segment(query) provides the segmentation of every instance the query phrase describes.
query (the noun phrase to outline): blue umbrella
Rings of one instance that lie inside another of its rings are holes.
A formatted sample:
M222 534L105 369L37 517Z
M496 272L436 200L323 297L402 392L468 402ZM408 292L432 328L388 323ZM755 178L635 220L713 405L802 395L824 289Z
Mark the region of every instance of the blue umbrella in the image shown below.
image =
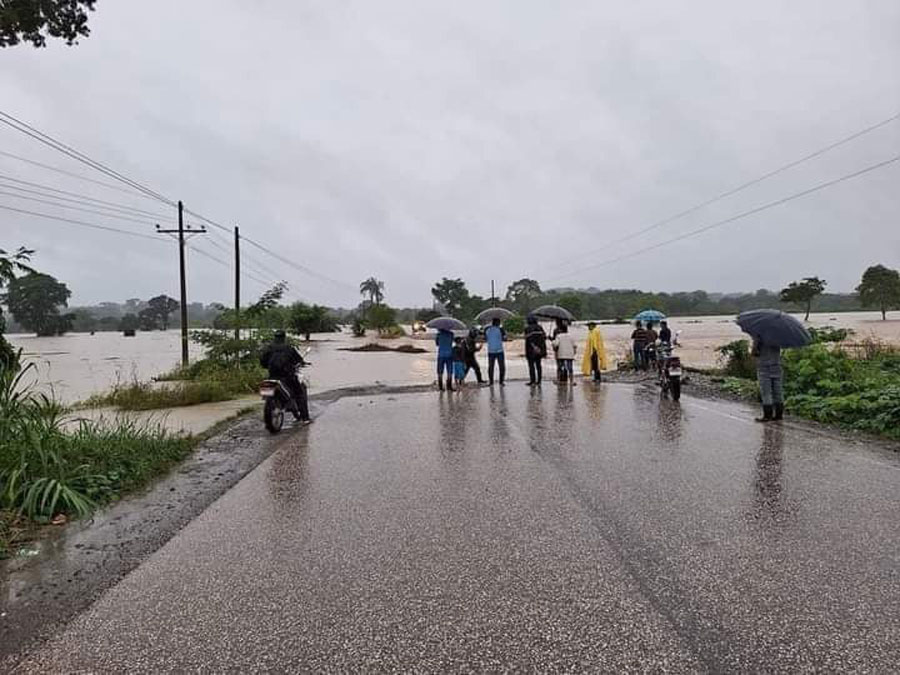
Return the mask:
M427 328L438 330L457 331L463 331L467 330L466 324L455 318L447 316L434 318L425 324Z
M657 323L667 319L666 315L656 310L649 309L640 312L634 317L633 321L652 322Z
M782 311L773 309L761 309L747 311L740 314L736 321L743 331L769 345L785 348L807 346L813 341L809 332L799 320L793 316Z

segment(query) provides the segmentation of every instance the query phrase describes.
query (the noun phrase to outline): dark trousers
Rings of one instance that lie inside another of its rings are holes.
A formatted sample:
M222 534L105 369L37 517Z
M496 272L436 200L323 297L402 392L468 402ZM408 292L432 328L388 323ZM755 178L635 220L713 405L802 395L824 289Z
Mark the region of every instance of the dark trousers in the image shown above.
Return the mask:
M533 358L529 357L527 358L529 373L529 381L533 384L540 384L542 380L542 358Z
M287 376L283 376L279 379L283 382L290 393L296 406L296 413L302 421L310 419L307 392L306 388L300 381L295 372Z
M473 355L469 355L466 360L465 365L465 376L467 376L470 369L474 370L478 384L483 382L483 377L481 372L480 367L475 356Z
M592 353L590 359L590 364L591 372L592 376L595 381L601 381L601 373L599 365L599 361L597 353Z
M488 375L489 383L493 385L494 379L494 375L495 363L499 364L499 380L501 384L505 383L505 375L506 371L505 364L505 355L502 353L488 353Z

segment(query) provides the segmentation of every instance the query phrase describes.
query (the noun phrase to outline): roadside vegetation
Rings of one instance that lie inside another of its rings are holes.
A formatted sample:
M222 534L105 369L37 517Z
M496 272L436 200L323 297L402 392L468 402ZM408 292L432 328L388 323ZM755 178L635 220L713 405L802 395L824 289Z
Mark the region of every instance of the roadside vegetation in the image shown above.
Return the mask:
M822 329L814 332L814 344L801 349L784 350L783 360L786 407L789 413L817 421L900 440L900 349L869 338L858 343L848 342L852 334L848 330ZM720 385L725 391L755 400L759 395L755 379L755 365L749 351L749 341L740 340L721 347L724 378Z
M169 433L160 426L124 420L103 423L84 420L66 423L64 409L44 394L36 392L28 381L34 365L29 363L20 368L0 367L0 557L9 554L16 540L36 525L86 516L99 506L119 498L123 494L143 485L185 457L193 447L194 439Z

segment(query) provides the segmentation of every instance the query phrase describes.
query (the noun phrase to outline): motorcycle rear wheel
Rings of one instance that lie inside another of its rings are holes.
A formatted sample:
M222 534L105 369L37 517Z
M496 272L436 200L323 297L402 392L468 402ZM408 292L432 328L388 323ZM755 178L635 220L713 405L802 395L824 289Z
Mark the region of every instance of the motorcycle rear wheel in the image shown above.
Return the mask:
M264 421L266 428L270 433L275 434L280 432L284 423L284 410L280 402L273 397L266 400L264 411Z
M680 377L670 377L670 388L672 395L673 400L677 401L680 400L681 390L681 381Z

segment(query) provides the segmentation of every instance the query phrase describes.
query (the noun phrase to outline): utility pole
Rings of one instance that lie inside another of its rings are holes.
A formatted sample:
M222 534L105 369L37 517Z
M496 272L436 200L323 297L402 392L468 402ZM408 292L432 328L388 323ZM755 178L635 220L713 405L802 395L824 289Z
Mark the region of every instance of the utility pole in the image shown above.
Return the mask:
M235 225L234 230L235 266L235 340L240 340L240 240L239 227Z
M492 307L496 306L495 296L494 281L492 278L491 283L491 303Z
M206 234L205 228L197 229L185 229L183 219L183 204L180 199L177 204L178 210L178 230L162 230L158 224L156 227L159 234L177 234L179 247L180 285L181 329L182 355L182 368L186 368L189 364L188 343L187 293L186 284L185 239L185 234Z

